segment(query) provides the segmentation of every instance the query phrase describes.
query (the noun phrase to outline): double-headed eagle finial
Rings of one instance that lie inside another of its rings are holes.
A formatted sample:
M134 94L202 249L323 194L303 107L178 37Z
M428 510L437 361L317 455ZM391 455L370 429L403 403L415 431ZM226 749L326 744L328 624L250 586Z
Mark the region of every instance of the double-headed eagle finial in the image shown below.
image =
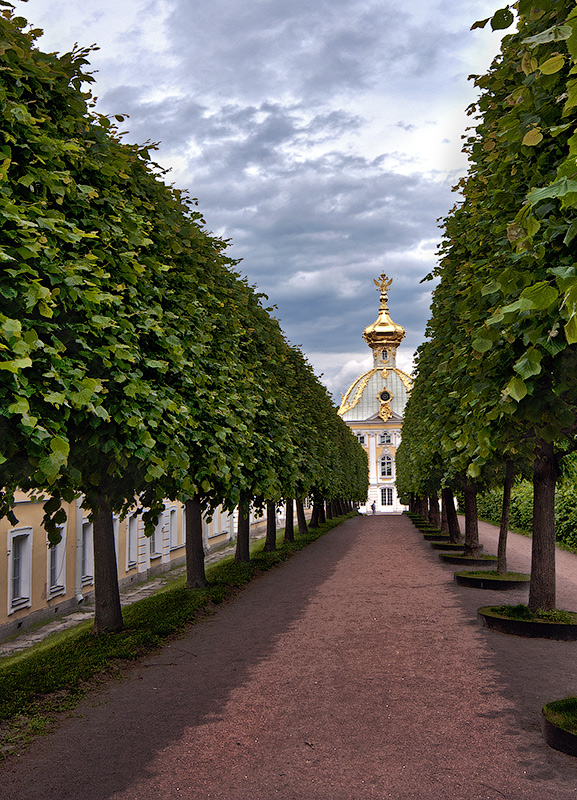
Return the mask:
M392 278L388 278L384 272L382 272L378 280L374 280L374 284L381 293L387 292L392 284L393 280Z
M379 310L388 312L388 297L387 293L389 289L392 284L393 280L392 278L388 278L384 272L382 272L378 279L373 281L374 283L380 293L381 306Z

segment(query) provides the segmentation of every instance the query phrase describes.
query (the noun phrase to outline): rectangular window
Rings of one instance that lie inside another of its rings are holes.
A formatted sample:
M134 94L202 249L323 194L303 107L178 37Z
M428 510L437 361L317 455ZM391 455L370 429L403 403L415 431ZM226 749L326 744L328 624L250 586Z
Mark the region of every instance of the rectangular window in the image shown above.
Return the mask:
M393 491L391 487L382 487L381 490L381 506L388 506L393 505Z
M118 515L114 514L113 517L113 530L115 549L115 553L117 562L118 564L118 551L119 531L120 523Z
M178 536L177 510L174 506L169 509L169 530L170 548L175 549L179 547Z
M358 434L356 435L358 442L362 445L366 444L365 443L365 435L363 434Z
M131 514L127 519L127 527L126 531L127 543L127 569L132 569L136 567L137 563L138 527L138 516L135 514Z
M151 536L149 541L151 558L156 558L160 557L162 553L161 549L162 547L163 525L163 513L158 518L157 523Z
M382 445L387 444L391 444L392 442L392 438L390 433L388 432L382 432L380 436L380 444Z
M12 543L12 593L13 601L17 602L23 599L28 599L27 592L24 591L24 585L25 581L24 576L25 568L25 550L27 537L24 535L18 535L13 538Z
M65 594L65 567L66 545L66 525L58 526L61 537L60 541L56 544L48 544L48 597L51 598L60 595Z
M24 528L11 531L8 535L9 552L8 567L8 596L9 613L31 605L31 580L32 558L32 528Z
M81 578L82 585L89 585L93 583L94 575L93 534L93 525L85 518L82 522Z
M229 533L231 518L229 512L221 508L220 515L220 527L221 533Z
M202 518L202 522L203 540L206 543L210 537L211 538L215 536L215 527L207 518L203 512Z

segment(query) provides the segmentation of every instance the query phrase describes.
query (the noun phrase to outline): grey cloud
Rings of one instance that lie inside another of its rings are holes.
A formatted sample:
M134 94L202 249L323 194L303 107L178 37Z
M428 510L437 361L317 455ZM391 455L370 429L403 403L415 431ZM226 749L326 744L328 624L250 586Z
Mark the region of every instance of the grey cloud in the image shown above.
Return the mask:
M440 238L435 223L454 203L448 182L417 174L398 174L395 165L402 164L406 173L415 154L405 150L405 143L422 132L425 122L413 109L425 109L432 126L439 124L440 108L451 106L468 70L463 58L467 27L478 17L486 16L487 0L415 1L402 7L388 0L247 0L242 4L225 0L124 0L140 9L129 28L113 32L114 52L99 51L96 90L104 113L130 113L128 141L161 141L156 159L175 170L167 178L197 197L209 230L232 240L231 256L243 259L238 269L270 297L288 337L309 352L335 356L334 380L344 353L363 359L368 351L361 337L364 327L375 319L379 302L372 281L383 269L395 279L390 296L391 314L408 332L402 349L409 352L420 343L428 313L430 285L418 282L434 266L434 243ZM68 14L95 20L101 0L93 0L90 13L67 1ZM158 38L151 40L150 20L158 18ZM52 4L57 18L57 0L42 0L42 6ZM95 38L86 27L86 42Z
M293 97L322 97L332 93L350 93L379 85L384 78L388 81L429 74L443 51L450 51L451 36L440 26L431 37L431 21L426 12L427 6L412 13L391 2L336 0L330 3L323 0L289 4L282 0L239 5L221 0L213 0L209 11L203 3L190 15L190 4L184 0L175 1L167 26L181 60L180 68L189 73L197 90L218 96L222 95L257 98L285 93Z

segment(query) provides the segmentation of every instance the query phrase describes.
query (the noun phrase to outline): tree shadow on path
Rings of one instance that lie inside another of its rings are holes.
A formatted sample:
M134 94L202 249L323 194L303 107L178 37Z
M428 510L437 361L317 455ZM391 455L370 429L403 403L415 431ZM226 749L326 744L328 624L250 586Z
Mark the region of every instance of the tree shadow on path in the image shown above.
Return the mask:
M146 775L157 754L182 737L184 731L197 728L222 716L230 694L247 682L254 667L268 658L282 636L302 617L315 593L347 554L353 544L356 523L355 519L346 522L298 553L289 561L266 573L247 586L233 602L217 609L215 614L137 665L121 681L111 681L100 691L90 694L52 735L36 740L28 751L18 758L9 759L0 769L0 797L4 800L106 800L115 796Z
M544 703L577 693L576 669L577 661L577 642L568 642L512 636L483 627L477 618L477 610L480 606L527 603L528 588L505 591L484 590L458 586L453 583L451 589L459 606L472 627L476 628L486 654L479 666L485 667L498 675L497 687L502 696L512 704L511 712L512 718L509 733L519 739L518 747L525 758L520 762L533 779L560 781L574 792L577 779L577 760L551 749L543 740L540 727L541 709ZM445 568L450 582L453 568ZM577 573L574 578L568 577L577 583Z

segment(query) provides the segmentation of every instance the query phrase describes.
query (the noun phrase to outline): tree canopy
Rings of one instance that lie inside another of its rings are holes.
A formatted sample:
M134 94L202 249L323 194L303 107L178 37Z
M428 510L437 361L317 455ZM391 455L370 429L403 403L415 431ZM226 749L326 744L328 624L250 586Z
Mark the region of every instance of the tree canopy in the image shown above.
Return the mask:
M26 21L6 8L0 17L2 136L0 144L0 213L3 222L0 252L0 484L3 488L0 513L9 513L15 488L32 488L52 497L45 505L47 531L56 541L61 499L83 495L86 508L125 513L139 498L150 531L164 498L196 498L208 513L220 503L232 509L243 495L273 500L307 496L317 488L325 495L360 500L366 495L366 457L301 353L288 343L260 296L235 271L236 264L226 253L228 242L210 234L195 201L164 182L164 173L151 159L152 146L125 145L115 121L98 114L86 85L94 79L86 70L90 50L80 48L63 55L42 53L35 45L39 30L28 30Z
M543 469L554 483L561 455L574 447L577 422L577 266L573 252L577 230L577 138L575 130L577 99L577 9L573 0L522 0L472 27L490 23L494 29L507 29L518 15L516 31L503 37L501 51L485 75L473 77L481 95L469 109L476 125L465 138L470 170L458 187L463 197L444 221L444 237L435 276L441 279L434 293L428 341L423 347L399 456L404 491L426 492L426 480L450 483L456 476L489 482L495 477L495 464L507 458L521 458L534 465L536 485L543 486ZM417 440L424 430L429 444L420 455ZM531 602L550 605L552 596L541 593ZM418 406L417 397L428 399Z

